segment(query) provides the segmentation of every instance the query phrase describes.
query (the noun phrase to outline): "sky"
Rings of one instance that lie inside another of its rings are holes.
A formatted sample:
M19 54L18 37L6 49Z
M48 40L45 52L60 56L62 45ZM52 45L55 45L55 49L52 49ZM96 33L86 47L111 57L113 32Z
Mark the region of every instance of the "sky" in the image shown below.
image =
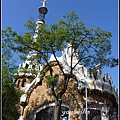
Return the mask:
M82 20L86 27L88 28L92 26L99 27L104 30L110 31L112 34L111 40L112 48L112 56L117 57L118 57L118 20L118 0L47 0L48 4L46 6L48 10L48 12L45 17L45 21L48 25L56 23L63 18L64 15L70 13L73 9L77 15L78 15L80 20ZM42 5L40 0L2 0L2 29L4 29L9 26L11 26L13 30L17 31L18 33L23 34L25 31L24 24L31 18L29 17L33 17L36 22L38 18L38 8ZM118 84L119 86L118 77L119 79L118 72L118 67L114 67L116 68L105 68L102 70L102 74L106 73L107 72L109 76L111 76L113 83L117 89L119 87Z

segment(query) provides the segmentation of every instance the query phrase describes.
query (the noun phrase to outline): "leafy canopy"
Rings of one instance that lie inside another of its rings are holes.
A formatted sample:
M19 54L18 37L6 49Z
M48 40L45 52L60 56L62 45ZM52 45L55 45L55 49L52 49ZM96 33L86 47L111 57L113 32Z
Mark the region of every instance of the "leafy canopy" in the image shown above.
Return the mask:
M27 22L25 26L27 30L23 36L16 34L13 39L11 39L12 46L15 51L23 53L24 54L20 57L23 59L24 58L25 60L27 54L31 51L36 51L37 55L32 58L33 59L37 59L39 63L45 63L49 60L50 56L50 54L53 54L57 62L57 51L61 52L67 45L69 42L74 49L74 50L71 56L71 61L73 61L73 57L75 53L77 55L75 56L79 59L79 63L83 64L85 66L89 67L93 67L98 64L100 63L102 67L103 66L115 67L118 63L118 59L117 59L112 56L110 56L112 52L111 49L111 43L110 39L112 36L111 32L104 30L103 30L99 27L93 27L87 28L84 24L75 13L73 10L71 13L64 16L64 20L60 20L57 24L51 24L49 28L46 24L41 24L35 31L36 26L35 22L32 19ZM34 39L34 34L38 36ZM76 64L75 66L71 66L72 69L75 68Z
M7 29L2 31L2 119L6 120L17 119L18 117L17 107L16 104L17 104L21 94L21 91L16 91L13 81L14 79L14 74L16 70L17 66L15 64L16 61L13 58L13 54L11 48L12 47L13 47L11 43L11 41L14 37L16 34L16 32L13 32L9 26Z

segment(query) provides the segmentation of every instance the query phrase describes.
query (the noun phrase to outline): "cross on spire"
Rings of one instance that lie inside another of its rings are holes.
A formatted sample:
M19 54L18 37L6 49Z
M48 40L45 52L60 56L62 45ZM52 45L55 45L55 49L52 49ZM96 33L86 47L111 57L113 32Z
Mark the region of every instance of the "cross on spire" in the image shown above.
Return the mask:
M48 2L45 0L43 0L42 3L42 7L45 7Z

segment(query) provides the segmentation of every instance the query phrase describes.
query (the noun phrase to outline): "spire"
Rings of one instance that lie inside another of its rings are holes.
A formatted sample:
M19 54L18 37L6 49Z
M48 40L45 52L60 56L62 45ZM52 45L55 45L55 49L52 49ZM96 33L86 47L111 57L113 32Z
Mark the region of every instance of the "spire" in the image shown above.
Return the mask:
M34 35L34 39L36 42L36 36L37 38L38 34L35 34L37 33L41 34L40 33L38 29L41 24L45 23L45 15L46 15L48 11L49 10L45 7L48 2L45 1L47 0L43 0L42 3L42 7L41 5L38 9L39 13L38 21L37 19L36 26L36 32Z
M38 53L34 50L33 50L29 52L27 56L27 58L25 62L25 63L19 65L20 67L19 68L19 72L21 68L25 68L27 69L30 68L31 70L34 65L36 69L36 71L39 71L39 65L36 59L35 58L37 54ZM42 1L42 5L43 6L39 7L38 12L39 10L39 17L36 23L36 30L34 34L34 42L36 42L36 40L37 36L41 33L40 32L38 29L41 24L45 23L44 19L45 21L45 13L46 15L48 11L49 10L45 7L47 3L46 0L44 0ZM32 62L31 59L34 59Z
M46 22L44 21L45 19L45 13L46 15L48 11L49 10L45 7L48 2L45 1L47 0L43 0L42 2L42 6L41 7L40 6L38 10L39 12L39 16L38 21Z
M28 98L27 94L29 90L33 87L33 83L34 84L36 85L39 81L40 83L40 70L42 67L42 65L40 65L36 58L37 54L38 54L37 51L33 50L28 53L26 61L22 64L19 65L19 67L18 72L19 76L23 76L23 75L31 77L30 76L32 77L30 78L36 77L30 84L26 84L25 83L24 88L25 94L22 95L20 99L20 102L21 106L25 104L26 104L27 96ZM45 23L45 13L46 15L48 11L46 7L45 7L47 3L46 0L44 0L42 1L42 5L43 6L39 7L38 12L39 10L39 17L36 23L36 30L34 36L34 42L36 42L36 38L40 33L39 29L38 29L41 24ZM18 79L18 83L16 82L18 86L19 88L20 89L24 90L23 89L22 83L23 85L26 80L24 81L24 79L22 79L21 83L19 86L19 81ZM24 118L22 114L21 115L18 120L24 120ZM26 72L23 71L25 68ZM34 74L33 72L34 70Z

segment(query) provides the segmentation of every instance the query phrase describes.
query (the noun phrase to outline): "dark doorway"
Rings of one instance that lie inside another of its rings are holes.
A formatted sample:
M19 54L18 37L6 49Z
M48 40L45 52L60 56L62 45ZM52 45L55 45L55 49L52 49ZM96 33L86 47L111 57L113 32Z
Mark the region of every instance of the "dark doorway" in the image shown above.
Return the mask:
M89 113L88 116L88 120L101 120L101 111L100 110L92 109L88 109ZM85 120L86 116L85 112L82 116L82 120Z
M36 119L34 120L54 120L54 106L50 106L48 107L47 107L44 109L40 111L36 114ZM69 114L68 115L69 108L62 106L61 108L61 119L65 117L68 118L65 120L68 120ZM65 112L64 116L62 113Z
M88 114L88 120L101 120L101 111L99 110L92 109L88 109L90 112L90 114Z

